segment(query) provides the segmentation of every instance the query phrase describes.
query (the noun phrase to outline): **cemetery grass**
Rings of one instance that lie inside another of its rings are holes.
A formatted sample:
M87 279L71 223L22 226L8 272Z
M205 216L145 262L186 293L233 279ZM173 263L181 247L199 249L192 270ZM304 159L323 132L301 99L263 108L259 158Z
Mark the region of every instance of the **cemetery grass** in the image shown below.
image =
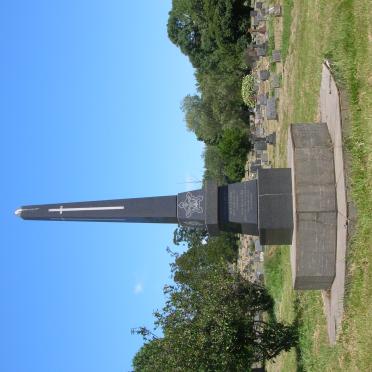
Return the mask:
M284 62L288 53L289 46L289 42L291 30L292 18L292 14L293 4L294 0L283 0L282 6L283 8L283 29L282 34L281 51L282 59Z
M333 371L342 369L348 371L363 371L372 370L372 274L371 266L372 262L372 128L372 17L369 0L312 0L298 0L293 3L293 9L290 15L284 11L284 20L282 46L288 45L288 53L284 68L282 93L280 97L281 113L279 134L275 162L276 166L286 166L286 141L288 125L293 122L314 122L318 120L318 102L322 62L327 57L332 63L332 67L339 84L347 92L350 113L351 131L345 143L346 150L351 158L351 165L347 175L351 180L353 201L357 209L358 217L355 232L348 247L347 266L347 279L345 301L345 313L341 333L336 346L329 346L321 294L317 291L296 292L292 291L288 247L278 247L268 250L265 261L267 284L276 301L275 311L278 319L290 322L297 321L300 337L298 348L278 357L275 364L270 362L267 369L279 371ZM291 33L286 31L286 21L291 23Z
M274 49L275 49L275 45L274 26L274 18L273 16L269 16L267 23L268 23L268 50L267 52L269 56L271 56ZM275 66L274 64L270 64L270 70L274 72Z

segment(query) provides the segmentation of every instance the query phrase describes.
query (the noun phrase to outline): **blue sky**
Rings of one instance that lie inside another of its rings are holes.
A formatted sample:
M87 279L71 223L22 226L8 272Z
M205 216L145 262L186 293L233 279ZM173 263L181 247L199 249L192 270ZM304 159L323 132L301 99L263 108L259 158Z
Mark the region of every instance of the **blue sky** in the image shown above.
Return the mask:
M201 179L203 163L201 158L202 146L185 128L180 103L184 96L195 91L193 71L189 62L167 38L166 24L171 2L108 0L103 1L67 0L60 1L34 0L13 0L0 2L0 78L1 151L0 256L0 372L122 372L131 370L131 359L142 343L140 337L130 335L131 327L152 324L152 311L161 307L164 301L162 290L164 284L170 282L169 257L165 250L172 243L173 225L22 221L12 214L19 205L174 194L191 186L186 181Z

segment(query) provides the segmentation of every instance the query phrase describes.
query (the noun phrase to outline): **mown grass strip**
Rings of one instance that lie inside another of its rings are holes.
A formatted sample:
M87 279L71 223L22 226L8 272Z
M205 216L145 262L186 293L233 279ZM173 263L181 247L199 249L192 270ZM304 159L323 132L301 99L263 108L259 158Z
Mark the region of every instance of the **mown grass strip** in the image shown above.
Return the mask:
M283 0L282 6L283 16L283 23L282 40L281 53L283 62L285 62L288 52L290 40L291 31L292 19L292 11L294 4L293 5L293 0Z

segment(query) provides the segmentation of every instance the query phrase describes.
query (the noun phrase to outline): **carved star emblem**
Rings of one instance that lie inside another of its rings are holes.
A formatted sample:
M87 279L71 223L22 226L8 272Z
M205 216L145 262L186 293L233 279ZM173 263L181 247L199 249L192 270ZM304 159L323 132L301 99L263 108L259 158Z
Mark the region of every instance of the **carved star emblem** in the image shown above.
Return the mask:
M194 213L203 213L203 209L201 205L202 199L203 201L203 195L195 196L192 193L188 192L184 201L181 202L177 205L181 208L185 210L186 216L188 219Z

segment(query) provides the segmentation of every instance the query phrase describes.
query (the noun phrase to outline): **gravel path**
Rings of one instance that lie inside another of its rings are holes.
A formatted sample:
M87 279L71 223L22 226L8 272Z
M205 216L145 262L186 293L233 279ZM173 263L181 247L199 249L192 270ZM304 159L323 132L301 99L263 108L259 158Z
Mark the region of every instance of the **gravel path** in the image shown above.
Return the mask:
M335 344L340 327L344 312L345 269L345 258L347 245L348 227L348 214L345 175L344 157L342 139L343 129L343 109L341 106L341 100L340 93L333 78L327 62L323 64L321 85L320 92L320 120L327 123L334 147L334 156L338 212L337 241L336 274L331 290L322 292L327 320L329 340L331 344Z

